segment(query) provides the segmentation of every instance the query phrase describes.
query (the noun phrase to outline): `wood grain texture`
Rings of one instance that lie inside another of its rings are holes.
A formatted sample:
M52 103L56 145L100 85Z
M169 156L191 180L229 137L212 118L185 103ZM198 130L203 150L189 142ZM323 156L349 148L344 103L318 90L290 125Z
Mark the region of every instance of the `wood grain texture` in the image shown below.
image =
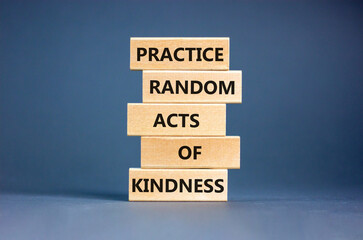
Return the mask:
M141 137L141 168L172 168L176 169L181 168L199 168L240 169L240 137L234 136L229 136L227 137Z
M136 104L128 103L127 124L127 131L129 136L225 136L226 130L226 104ZM160 124L160 115L164 119L165 125ZM184 118L180 114L188 115L189 116ZM171 127L168 122L172 124L177 127ZM155 127L155 122L159 123ZM168 121L168 118L174 114ZM196 123L197 120L198 126Z
M227 201L227 186L228 174L227 170L217 169L212 170L194 169L145 169L129 168L129 201ZM152 186L152 181L162 187L159 189L154 185ZM187 186L182 184L182 179ZM186 188L190 186L190 191ZM168 188L170 192L166 192Z
M130 70L163 70L167 69L180 70L229 70L229 38L130 38ZM156 48L158 52L157 55L160 61L156 61L155 58L150 58L149 53L148 55L142 56L138 55L138 48L146 48L148 53L150 48ZM218 52L223 54L218 57L215 56L216 50L210 50L206 52L206 59L214 59L211 61L207 61L203 56L203 51L208 48L216 49L217 48L223 49ZM172 59L168 58L164 58L161 62L161 57L166 47L169 49ZM190 52L186 50L174 52L179 48L196 48L192 52L192 57L190 60L189 56ZM177 61L177 59L184 59L184 61ZM201 49L199 55L197 49ZM216 61L216 59L223 60L221 61ZM175 58L175 53L178 58Z
M143 102L148 103L213 103L242 103L242 71L143 71Z

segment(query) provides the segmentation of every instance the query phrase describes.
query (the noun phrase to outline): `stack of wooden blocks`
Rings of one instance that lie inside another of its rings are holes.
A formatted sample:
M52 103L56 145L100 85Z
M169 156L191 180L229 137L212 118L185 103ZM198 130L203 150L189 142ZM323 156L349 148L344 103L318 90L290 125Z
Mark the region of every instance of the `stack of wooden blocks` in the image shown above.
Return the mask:
M229 71L229 38L130 38L130 70L143 70L143 104L128 104L127 123L127 131L129 136L141 136L141 168L129 168L129 201L227 201L227 184L228 174L227 169L240 169L240 138L236 136L226 136L226 103L242 103L242 71Z

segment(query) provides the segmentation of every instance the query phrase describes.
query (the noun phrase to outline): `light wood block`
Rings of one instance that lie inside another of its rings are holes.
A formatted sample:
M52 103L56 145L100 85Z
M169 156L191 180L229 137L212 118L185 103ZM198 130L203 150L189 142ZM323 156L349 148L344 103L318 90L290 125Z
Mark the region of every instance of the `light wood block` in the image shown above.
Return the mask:
M240 137L234 136L230 136L226 137L141 137L141 168L208 168L231 169L240 169Z
M156 103L160 102L169 103L242 103L242 71L143 71L143 102Z
M226 104L132 104L128 103L127 130L129 136L210 136L225 136L226 130Z
M137 70L156 69L160 70L170 69L177 70L229 70L229 38L130 38L130 70Z
M227 188L228 172L224 169L205 170L201 169L195 170L197 169L145 169L129 168L129 201L227 201Z

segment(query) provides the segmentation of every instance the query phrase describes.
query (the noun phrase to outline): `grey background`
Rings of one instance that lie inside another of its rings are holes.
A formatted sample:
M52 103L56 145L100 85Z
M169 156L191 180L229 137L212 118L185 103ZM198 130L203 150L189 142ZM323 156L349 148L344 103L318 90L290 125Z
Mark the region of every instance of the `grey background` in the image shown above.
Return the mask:
M0 1L0 239L169 239L330 239L363 239L363 168L362 123L363 3L358 1L312 2L263 1L227 1L170 2L62 1ZM227 105L227 135L242 136L242 169L229 171L229 202L223 203L136 203L127 201L128 179L128 167L140 167L140 137L126 137L127 103L141 102L141 72L130 72L129 67L129 39L133 36L139 37L172 36L203 37L230 37L231 48L230 69L243 71L243 104Z
M192 36L209 37L229 36L231 44L230 70L243 70L243 104L227 106L227 135L239 135L242 140L242 169L230 171L229 184L230 195L259 190L265 191L352 188L363 186L362 137L362 82L363 30L362 2L356 2L256 2L141 2L92 1L88 2L58 1L31 2L25 1L1 1L0 10L0 116L0 188L4 191L69 194L126 194L128 186L128 167L140 167L140 137L126 137L127 103L141 103L141 72L129 70L129 39L133 36Z

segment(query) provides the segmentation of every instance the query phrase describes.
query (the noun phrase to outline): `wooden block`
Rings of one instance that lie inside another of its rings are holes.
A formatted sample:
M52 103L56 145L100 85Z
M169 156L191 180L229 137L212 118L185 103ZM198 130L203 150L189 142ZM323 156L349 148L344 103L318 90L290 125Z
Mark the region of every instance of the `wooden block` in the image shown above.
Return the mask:
M130 69L135 70L156 69L161 70L165 69L182 70L229 70L229 38L130 38Z
M143 71L143 102L158 103L158 102L179 103L242 103L242 71Z
M226 128L226 104L128 104L127 129L129 136L167 136L165 135L174 136L225 136Z
M228 174L227 170L223 169L212 170L192 169L143 169L129 168L129 201L227 201L227 184Z
M141 137L141 168L208 168L231 169L240 169L240 137L229 136L227 137Z

